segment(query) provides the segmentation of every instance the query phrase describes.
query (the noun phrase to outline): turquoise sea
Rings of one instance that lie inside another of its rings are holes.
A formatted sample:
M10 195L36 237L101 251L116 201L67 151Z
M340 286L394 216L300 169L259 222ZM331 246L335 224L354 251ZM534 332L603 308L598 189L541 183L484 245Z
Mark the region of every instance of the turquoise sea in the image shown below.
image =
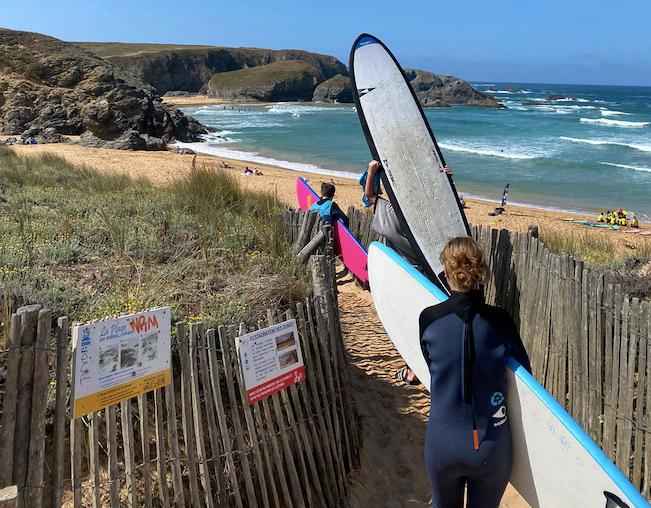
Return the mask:
M646 220L651 220L651 87L599 86L506 83L472 83L478 90L490 91L507 106L507 110L491 110L461 106L426 110L426 115L448 164L453 168L455 181L462 194L498 199L506 183L510 183L509 201L566 210L594 211L621 207L633 211ZM357 177L366 167L370 154L353 106L304 103L278 103L270 105L188 107L183 110L206 125L220 128L219 136L209 134L204 143L191 144L196 151L226 157L278 165L306 173L340 174ZM549 95L562 95L563 99L549 101Z

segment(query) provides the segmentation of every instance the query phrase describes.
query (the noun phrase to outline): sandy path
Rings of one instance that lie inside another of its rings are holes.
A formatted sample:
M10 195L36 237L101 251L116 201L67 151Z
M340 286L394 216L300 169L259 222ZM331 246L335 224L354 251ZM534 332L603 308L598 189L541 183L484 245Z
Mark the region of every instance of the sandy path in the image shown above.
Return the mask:
M339 286L339 304L341 321L345 344L352 363L352 380L357 407L362 417L363 430L360 471L353 473L351 480L350 505L354 507L385 506L389 508L430 506L430 490L423 457L425 427L429 410L429 397L423 388L408 386L395 380L392 375L404 364L387 336L376 314L370 293L360 289L351 282ZM510 485L500 506L504 508L524 508L528 506Z

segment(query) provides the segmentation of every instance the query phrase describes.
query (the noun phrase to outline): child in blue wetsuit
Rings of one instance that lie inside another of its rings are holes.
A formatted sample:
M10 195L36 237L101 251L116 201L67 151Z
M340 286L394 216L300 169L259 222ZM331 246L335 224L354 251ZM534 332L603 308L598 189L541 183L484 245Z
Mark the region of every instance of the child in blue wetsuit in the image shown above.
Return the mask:
M349 220L346 215L333 200L336 188L334 184L326 182L323 182L321 186L321 198L309 208L312 210L318 211L322 220L330 224L334 224L337 220L341 220L348 227Z
M447 279L453 292L447 301L424 310L420 317L421 346L431 374L431 410L426 433L425 458L432 489L432 508L459 508L463 507L464 489L467 488L467 508L485 508L498 507L510 475L512 460L512 449L507 407L505 370L507 357L511 356L530 371L529 359L510 315L503 310L485 304L477 285L488 276L488 268L481 248L472 238L460 237L450 241L443 250L441 257Z

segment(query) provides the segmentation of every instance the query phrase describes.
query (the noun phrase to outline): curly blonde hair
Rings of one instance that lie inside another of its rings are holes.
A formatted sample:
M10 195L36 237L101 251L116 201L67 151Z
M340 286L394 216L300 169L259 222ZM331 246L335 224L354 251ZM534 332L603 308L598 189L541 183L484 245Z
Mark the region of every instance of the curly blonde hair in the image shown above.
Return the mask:
M450 240L441 253L440 258L448 278L448 281L453 288L463 292L468 292L475 288L478 283L486 280L490 274L488 266L486 262L484 253L480 245L473 239L469 237L458 237Z

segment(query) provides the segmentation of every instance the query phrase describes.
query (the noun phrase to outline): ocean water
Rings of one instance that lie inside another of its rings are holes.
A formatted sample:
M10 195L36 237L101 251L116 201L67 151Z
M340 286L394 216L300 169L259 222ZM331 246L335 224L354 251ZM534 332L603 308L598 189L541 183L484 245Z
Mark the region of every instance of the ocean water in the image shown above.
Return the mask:
M506 183L510 183L509 201L567 210L595 211L620 207L633 211L648 221L651 217L651 88L537 84L473 83L477 89L491 92L510 109L492 110L461 106L426 110L426 115L447 162L453 168L455 181L461 193L497 199ZM280 103L271 105L237 106L208 106L184 108L185 112L207 125L221 129L220 136L208 135L205 142L192 144L192 148L200 152L226 157L279 165L305 173L340 174L344 176L359 176L367 165L370 155L354 106L301 103ZM546 100L553 93L567 98L553 101Z

